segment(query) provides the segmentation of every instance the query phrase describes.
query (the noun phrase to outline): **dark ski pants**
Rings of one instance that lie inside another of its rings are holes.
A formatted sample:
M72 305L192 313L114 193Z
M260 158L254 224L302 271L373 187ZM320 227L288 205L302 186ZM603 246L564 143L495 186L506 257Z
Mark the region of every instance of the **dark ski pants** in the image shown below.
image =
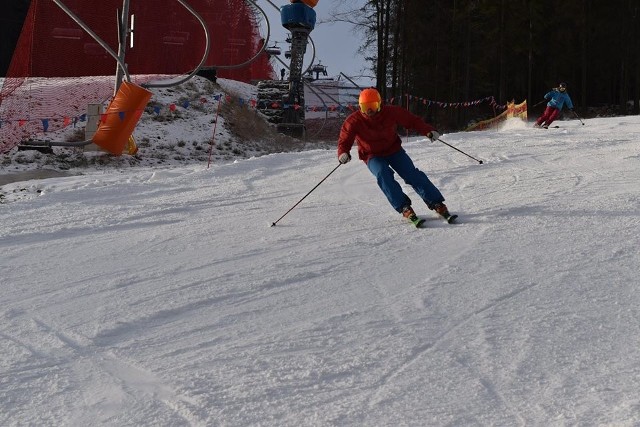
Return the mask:
M416 168L411 159L404 150L400 151L389 156L381 157L374 157L368 160L367 167L376 178L378 185L385 195L392 206L396 211L401 212L404 207L411 204L409 197L403 191L401 186L394 178L394 171L404 180L407 185L411 186L427 205L432 210L436 204L444 202L444 198L438 189L434 186L425 173Z
M547 106L543 114L537 119L536 123L537 125L541 125L545 124L548 126L554 121L556 120L560 113L560 110L554 107L548 106Z

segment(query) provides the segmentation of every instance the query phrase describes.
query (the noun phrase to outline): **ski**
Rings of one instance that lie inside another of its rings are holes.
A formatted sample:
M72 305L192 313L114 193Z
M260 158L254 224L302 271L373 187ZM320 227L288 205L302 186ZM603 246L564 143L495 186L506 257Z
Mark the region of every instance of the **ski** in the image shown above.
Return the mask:
M427 228L426 224L426 218L418 218L414 221L410 221L411 224L417 228ZM455 224L458 217L458 215L452 214L454 215L442 216L442 218L446 220L448 224Z
M425 221L426 223L426 218L419 217L415 214L414 218L407 218L412 225L416 228L426 228ZM448 224L454 224L459 215L446 213L447 214L440 214L441 217L446 220Z

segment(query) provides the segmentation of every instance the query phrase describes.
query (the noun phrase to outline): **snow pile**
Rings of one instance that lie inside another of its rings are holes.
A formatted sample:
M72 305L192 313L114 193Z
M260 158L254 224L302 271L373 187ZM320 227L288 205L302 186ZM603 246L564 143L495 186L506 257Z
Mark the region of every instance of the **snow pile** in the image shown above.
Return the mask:
M363 163L355 161L341 167L275 227L268 227L337 165L334 149L277 154L211 165L197 163L161 168L88 169L81 175L5 184L2 191L34 187L29 196L3 205L0 211L0 278L4 290L0 297L0 425L187 425L350 426L413 425L640 425L640 317L638 237L640 226L640 154L637 143L640 117L561 121L558 129L509 128L505 130L445 135L443 140L485 161L482 166L442 144L413 139L403 146L441 189L451 210L460 214L460 225L449 225L434 216L409 189L417 214L427 217L428 229L415 230L390 208Z

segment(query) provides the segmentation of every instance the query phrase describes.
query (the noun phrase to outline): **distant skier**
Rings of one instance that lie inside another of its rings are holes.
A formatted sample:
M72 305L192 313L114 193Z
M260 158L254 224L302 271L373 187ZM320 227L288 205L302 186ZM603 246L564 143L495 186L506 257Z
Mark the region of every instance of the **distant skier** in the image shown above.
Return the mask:
M560 83L557 88L554 88L546 94L544 96L545 99L549 101L545 110L541 116L537 120L533 127L541 127L546 129L559 115L565 104L571 112L573 109L573 104L569 95L566 91L567 86L566 83Z
M408 129L415 129L433 142L438 139L440 135L433 126L424 122L421 118L398 106L382 104L380 93L374 88L366 88L359 95L359 111L354 112L345 119L340 132L337 152L339 163L344 164L351 160L350 151L355 141L357 141L359 158L364 161L372 174L376 177L377 183L393 208L418 227L423 223L423 219L418 218L411 206L411 200L403 191L400 185L394 178L394 171L409 185L413 188L431 210L435 211L451 222L455 219L455 215L450 215L441 193L428 178L426 174L415 167L411 159L401 146L401 140L397 132L398 124Z

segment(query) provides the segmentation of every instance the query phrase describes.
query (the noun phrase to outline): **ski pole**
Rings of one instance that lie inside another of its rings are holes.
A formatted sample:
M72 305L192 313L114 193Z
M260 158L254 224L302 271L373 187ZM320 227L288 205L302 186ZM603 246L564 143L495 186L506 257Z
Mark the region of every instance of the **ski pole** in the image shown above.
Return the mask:
M580 117L575 111L576 110L572 110L572 111L574 114L578 119L581 123L582 125L586 125L585 124Z
M277 220L271 224L271 227L275 226L276 224L290 212L299 204L321 184L334 172L342 165L342 163L338 163L338 165L328 174L315 186L303 197L294 205L283 215Z
M531 107L534 108L548 101L547 99L543 99L543 100L536 104Z
M478 159L451 145L439 138L438 137L438 141L439 141L450 147L463 154L478 162L479 164L483 164L483 161Z

